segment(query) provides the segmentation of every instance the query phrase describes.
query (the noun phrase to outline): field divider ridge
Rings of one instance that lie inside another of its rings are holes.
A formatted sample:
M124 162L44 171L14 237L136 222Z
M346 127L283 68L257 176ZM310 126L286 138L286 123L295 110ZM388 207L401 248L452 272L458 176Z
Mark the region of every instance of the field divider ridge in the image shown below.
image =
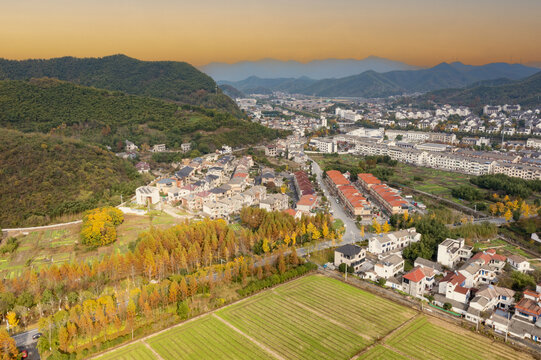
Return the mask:
M148 344L145 340L146 339L142 339L141 342L155 355L157 359L161 360L165 360Z
M400 352L384 342L391 337L395 333L423 315L422 313L418 313L414 316L413 316L401 324L397 327L388 332L383 338L377 339L374 343L367 347L363 349L352 357L351 360L358 359L361 355L365 353L377 345L382 345L390 350L394 351L407 358L414 359L414 358Z
M215 313L211 315L216 318L227 326L233 330L246 338L251 341L269 354L276 358L276 359L283 360L287 360L281 356L277 353L265 345L261 343L252 337L248 335L230 323L226 320L222 318Z

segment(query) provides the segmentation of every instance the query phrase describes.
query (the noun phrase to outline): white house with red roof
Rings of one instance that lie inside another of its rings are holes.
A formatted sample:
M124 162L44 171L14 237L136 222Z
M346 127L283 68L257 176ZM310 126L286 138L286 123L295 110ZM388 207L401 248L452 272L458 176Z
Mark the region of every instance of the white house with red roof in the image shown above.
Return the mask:
M303 195L299 200L296 205L296 208L298 211L307 212L307 213L314 209L317 204L317 199L318 199L317 195L313 194L308 194L310 195Z
M425 280L426 276L422 268L416 267L404 275L402 281L402 285L403 291L413 296L418 297L422 297L422 296L426 289L425 286Z

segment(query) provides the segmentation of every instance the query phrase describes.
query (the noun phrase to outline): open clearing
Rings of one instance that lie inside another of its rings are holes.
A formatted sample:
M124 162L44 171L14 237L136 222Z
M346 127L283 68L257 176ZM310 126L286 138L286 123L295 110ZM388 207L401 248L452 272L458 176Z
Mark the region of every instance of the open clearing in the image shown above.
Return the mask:
M163 359L348 359L353 358L366 359L531 359L528 354L518 352L507 346L443 321L420 314L411 309L333 279L317 275L311 275L290 282L259 294L212 313L184 323L138 342L107 353L98 359L158 359L146 345Z

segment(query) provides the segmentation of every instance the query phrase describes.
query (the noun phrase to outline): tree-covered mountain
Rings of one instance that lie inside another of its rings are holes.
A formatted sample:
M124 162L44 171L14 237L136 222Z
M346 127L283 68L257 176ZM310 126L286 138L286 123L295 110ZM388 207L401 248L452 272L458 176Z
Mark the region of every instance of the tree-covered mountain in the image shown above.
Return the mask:
M430 101L441 104L462 105L466 105L475 108L479 108L487 104L519 104L525 107L536 107L541 106L541 71L525 79L517 81L512 81L505 79L501 79L477 83L470 87L461 89L447 89L430 92L418 98L418 101Z
M281 91L311 95L320 96L365 97L363 98L382 97L419 92L425 92L440 89L465 87L480 81L505 78L513 80L521 79L536 73L538 69L516 64L497 63L478 66L465 65L458 62L449 64L443 63L429 69L401 71L392 71L384 73L380 73L373 71L367 71L357 75L336 79L313 80L305 78L295 79L290 78L284 79L262 79L253 77L237 82L224 82L244 92L250 92L255 89L260 92Z
M0 80L27 80L31 78L49 77L72 82L82 85L124 92L130 94L146 96L170 100L182 103L227 110L240 115L237 105L228 97L221 92L212 78L185 62L163 61L142 61L122 55L116 55L100 58L82 58L66 57L44 60L38 59L21 61L0 59Z
M225 94L233 99L244 98L245 96L245 94L237 89L230 85L225 84L221 84L220 87L220 88L223 92Z
M111 146L116 152L121 149L125 140L130 140L139 145L145 143L149 145L164 143L170 148L179 148L182 142L193 141L201 152L209 152L225 144L233 146L256 143L266 139L275 139L280 132L235 116L227 112L188 105L179 105L172 102L82 86L54 79L44 78L25 81L13 80L0 81L0 127L16 129L26 132L53 133Z
M0 129L0 203L0 227L32 226L45 224L55 217L68 213L78 213L99 206L119 202L120 194L131 195L137 186L142 184L143 180L131 163L96 145L90 145L80 141L59 136L33 133L27 134L14 130Z

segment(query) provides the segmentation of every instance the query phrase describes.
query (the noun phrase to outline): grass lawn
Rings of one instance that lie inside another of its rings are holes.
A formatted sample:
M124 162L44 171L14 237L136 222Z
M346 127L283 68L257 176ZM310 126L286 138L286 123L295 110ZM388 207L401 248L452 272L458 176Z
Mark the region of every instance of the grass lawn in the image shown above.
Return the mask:
M59 264L77 260L87 260L98 259L113 252L120 253L124 252L128 249L128 245L136 240L139 233L148 230L151 224L158 228L167 228L184 221L161 212L155 211L151 216L141 216L125 214L125 221L117 227L118 239L114 244L96 249L89 249L79 243L81 225L73 225L60 229L51 229L31 232L26 235L19 236L19 246L13 254L0 255L0 276L11 277L20 273L27 267L38 268L45 265Z
M268 358L299 359L348 359L358 355L359 359L527 359L531 357L482 336L441 320L419 314L414 310L328 277L313 275L303 277L259 294L217 311L150 337L145 340L163 359L263 359ZM139 359L131 355L136 346L145 346L139 342L105 355L99 359ZM148 354L143 348L142 354Z

